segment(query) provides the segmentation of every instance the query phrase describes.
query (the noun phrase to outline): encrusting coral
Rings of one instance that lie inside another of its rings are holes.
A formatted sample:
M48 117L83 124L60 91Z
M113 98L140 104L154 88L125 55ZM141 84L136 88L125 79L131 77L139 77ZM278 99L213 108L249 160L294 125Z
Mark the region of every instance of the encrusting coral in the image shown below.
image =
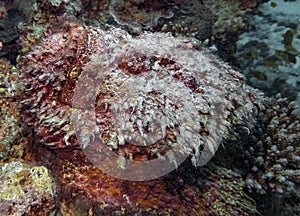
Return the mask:
M3 159L7 157L11 147L20 137L21 129L19 112L18 107L16 100L16 92L20 89L20 85L18 81L19 74L16 68L11 65L7 60L0 59L0 103L1 107L0 118L0 159Z
M0 184L1 182L0 190L0 206L2 210L2 214L7 215L11 215L20 216L25 214L28 215L44 215L54 208L55 204L54 198L56 191L55 184L46 167L40 166L35 166L31 164L24 162L18 161L14 161L0 166Z

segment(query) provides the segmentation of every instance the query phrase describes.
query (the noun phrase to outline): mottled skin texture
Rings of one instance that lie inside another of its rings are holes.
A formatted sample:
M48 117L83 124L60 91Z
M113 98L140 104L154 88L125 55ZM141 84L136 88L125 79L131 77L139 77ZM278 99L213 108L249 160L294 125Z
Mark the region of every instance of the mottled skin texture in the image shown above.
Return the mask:
M34 128L36 137L35 141L53 148L74 148L78 147L70 117L72 109L83 109L87 102L93 104L91 100L96 100L96 118L98 127L105 144L115 149L119 145L139 143L153 144L160 141L162 146L167 146L173 143L182 147L186 151L193 151L193 163L197 166L199 158L199 148L206 143L210 149L216 148L229 129L242 120L248 119L251 125L251 116L256 114L257 107L260 103L259 95L255 96L255 91L244 85L243 77L205 50L198 51L193 48L193 41L185 41L161 34L145 34L136 39L116 28L106 32L99 29L81 25L71 22L66 23L46 32L46 36L23 57L20 66L26 87L25 97L22 103L26 122ZM73 92L79 77L82 84L80 93L72 105ZM89 134L83 134L83 139L88 140L92 135L94 129L88 128ZM89 143L83 143L82 147L86 147ZM98 96L93 99L93 94ZM160 121L155 120L159 116ZM130 121L131 126L126 123Z
M62 119L57 119L57 121L63 121L58 125L63 127L66 123L64 117L69 115L72 92L72 85L74 86L76 79L72 80L67 78L74 75L76 68L81 66L81 61L84 61L85 56L84 55L86 47L87 34L83 27L76 24L72 24L70 25L62 26L62 29L50 30L46 34L50 35L41 41L42 47L39 45L36 46L37 49L29 53L24 59L21 64L21 71L26 69L26 91L25 93L29 101L24 102L25 117L25 118L31 122L35 122L38 118L51 121L51 119L44 118L49 115L57 115ZM53 147L65 147L66 145L63 140L64 132L54 135L49 131L49 127L56 127L48 123L38 122L36 138L46 143L55 143ZM33 109L42 114L41 118L32 113ZM76 142L72 142L72 147L77 146ZM40 52L40 49L45 49L47 52ZM32 111L28 112L27 113L29 106ZM65 132L70 129L68 127Z
M227 131L247 118L250 126L260 102L259 95L249 87L245 86L243 78L240 74L221 62L206 50L198 51L193 47L194 42L179 40L163 34L155 34L143 35L136 39L119 29L105 31L68 21L46 32L45 37L23 56L19 65L25 85L24 97L22 101L22 111L26 124L33 129L35 147L39 149L49 148L54 149L59 161L46 153L42 160L48 161L49 167L57 173L58 182L64 193L83 194L93 203L105 205L101 211L108 213L124 209L128 212L150 212L150 214L173 212L181 214L207 215L206 201L201 198L201 192L193 183L183 184L181 189L175 188L163 179L140 183L127 182L110 177L90 164L80 149L71 124L71 111L86 108L86 102L93 97L93 93L97 93L96 106L97 125L102 132L102 141L116 152L134 160L147 160L158 156L152 153L153 148L163 151L170 143L183 146L184 142L180 143L180 139L186 140L182 131L186 131L185 121L191 122L194 139L207 140L210 145L214 146L219 134L208 126L215 125L215 116L222 117L219 126L225 137L229 137ZM123 101L127 97L126 93L130 94L143 92L137 96L153 105L129 105L136 102L133 97L128 97L128 107L123 107L126 112L133 116L145 115L149 119L146 123L153 121L152 109L166 119L166 126L153 147L133 146L131 142L146 128L139 126L138 121L133 127L132 138L125 137L125 143L115 139L112 132L121 133L131 137L128 128L121 132L115 127L112 113L114 109L122 113ZM79 77L91 92L83 92L77 103L72 103L74 89ZM202 142L191 142L185 147L193 149L192 158L193 164L197 166L197 158ZM243 206L243 199L238 198L241 204L235 207L228 203L228 212L233 212ZM131 85L144 79L149 78L147 82L153 86L145 89L143 85ZM105 82L100 89L88 85L91 80ZM255 214L255 207L251 205L240 211L246 212L250 215ZM223 104L222 109L218 110L211 107L218 99ZM168 110L159 104L167 103L168 97L177 103L170 103ZM214 190L212 197L225 195ZM225 196L232 193L233 188L228 188L228 192ZM174 185L179 185L182 180L178 179ZM186 210L181 208L184 199ZM189 109L195 111L191 118ZM158 50L155 40L160 42ZM102 146L92 145L91 149ZM210 189L206 188L205 192L209 194ZM140 109L141 114L133 112ZM182 100L176 94L183 95ZM184 177L186 182L191 177ZM160 79L153 76L155 72ZM221 210L213 209L213 213ZM152 88L151 94L146 93ZM181 113L181 109L188 112ZM248 199L244 201L249 204ZM175 178L176 174L170 178Z

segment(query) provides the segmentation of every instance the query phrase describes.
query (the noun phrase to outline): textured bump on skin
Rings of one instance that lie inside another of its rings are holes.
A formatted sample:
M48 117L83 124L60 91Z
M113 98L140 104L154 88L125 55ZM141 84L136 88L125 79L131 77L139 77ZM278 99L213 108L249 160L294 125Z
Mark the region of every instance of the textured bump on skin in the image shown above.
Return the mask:
M87 102L92 104L95 100L95 111L97 128L85 128L79 135L81 140L93 140L94 132L99 132L104 143L113 150L132 144L141 144L136 148L144 148L144 145L156 144L158 149L145 150L141 157L151 158L159 156L148 156L152 152L167 147L180 146L184 151L193 152L193 165L199 165L199 157L205 145L209 151L215 151L222 139L228 135L228 130L236 124L250 123L257 111L257 106L260 106L260 96L252 89L245 85L243 77L238 73L209 53L207 49L195 50L194 41L177 39L166 34L154 33L146 33L134 38L127 33L119 29L104 30L68 22L47 32L45 37L21 60L20 66L27 89L25 98L22 103L26 121L34 128L37 142L53 148L75 148L79 146L70 121L71 110L80 110L85 107ZM82 93L84 97L72 104L72 98L75 86L79 78L81 83L85 83L90 86L80 86L91 91ZM134 154L126 153L125 157L134 158ZM87 147L90 143L86 141L82 147ZM88 124L83 123L83 127Z

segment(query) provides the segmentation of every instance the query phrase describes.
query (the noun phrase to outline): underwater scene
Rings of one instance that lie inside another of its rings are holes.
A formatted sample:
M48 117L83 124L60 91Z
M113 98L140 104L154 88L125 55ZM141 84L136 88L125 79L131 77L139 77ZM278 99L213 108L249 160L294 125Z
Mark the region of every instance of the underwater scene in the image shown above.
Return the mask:
M0 200L1 216L157 216L238 216L242 215L275 216L296 216L300 214L300 0L113 0L0 0Z

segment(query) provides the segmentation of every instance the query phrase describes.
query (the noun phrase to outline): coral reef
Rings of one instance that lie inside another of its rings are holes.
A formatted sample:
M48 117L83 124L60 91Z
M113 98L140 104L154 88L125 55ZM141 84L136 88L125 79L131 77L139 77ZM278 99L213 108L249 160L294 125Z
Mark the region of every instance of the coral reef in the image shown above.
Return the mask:
M8 14L13 12L22 16L22 20L13 26L18 28L19 43L14 40L5 44L21 45L20 56L11 62L17 61L17 67L12 66L5 59L0 59L0 102L1 106L0 127L0 201L6 215L212 215L299 215L299 117L295 116L293 104L279 97L272 101L262 96L260 92L248 86L243 76L214 56L211 51L199 46L199 41L211 38L221 51L223 46L233 50L236 37L247 25L246 14L253 10L258 1L230 0L223 1L195 0L154 1L150 4L142 0L131 1L53 0L13 0L0 4L0 22L5 28L0 34L9 39L5 34L12 29L6 27ZM285 49L277 52L285 62L296 59L294 52L295 32L292 28L283 35ZM142 171L138 170L127 175L139 163L164 160L171 162L170 171L159 164ZM194 37L199 40L179 38L163 33L141 33L145 30L169 32L174 36ZM98 156L107 152L117 155L118 160L107 160ZM217 154L209 163L202 167L213 155L218 148ZM121 27L134 35L128 33L111 25ZM149 177L156 170L166 176L156 174ZM126 177L121 180L116 172ZM54 183L50 173L54 176Z
M300 190L300 120L299 116L295 115L295 108L294 103L289 102L286 98L284 99L277 96L275 100L266 110L263 117L264 133L260 139L256 143L251 146L252 160L250 161L253 165L250 172L246 178L246 182L247 186L251 192L266 195L274 198L271 200L274 202L276 196L277 202L282 202L282 208L277 207L277 211L283 213L288 210L292 210L293 214L288 213L287 215L299 215L299 204L296 204L293 200L300 200L299 188ZM267 205L271 205L271 203L267 201Z
M5 164L1 166L0 179L1 186L0 187L0 206L2 210L2 214L7 215L13 215L18 216L25 215L44 215L50 211L54 206L55 187L52 178L49 174L47 168L42 166L35 166L19 161L14 161Z
M0 59L0 103L1 107L0 118L0 159L6 158L9 152L11 147L20 137L21 127L19 113L15 99L16 99L16 94L20 87L18 80L19 74L16 68L10 65L8 61Z
M44 36L45 31L49 28L55 23L60 22L60 19L64 16L63 13L64 9L62 7L66 4L62 4L61 7L56 6L55 2L59 3L60 1L53 1L53 2L41 0L13 0L14 4L13 6L21 15L23 19L18 24L18 31L20 39L19 42L21 47L19 51L21 54L25 53L30 50L30 47L37 41Z
M249 14L256 12L255 8L256 4L256 1L222 0L216 1L204 0L205 5L209 8L211 12L215 17L212 28L212 32L210 40L210 44L214 45L217 49L216 54L221 57L225 61L231 64L233 63L233 56L236 51L236 42L239 38L239 36L242 32L246 31L249 24Z
M219 34L220 37L225 37L221 35L224 34L228 32L237 32L238 30L245 29L246 26L248 21L247 18L246 14L252 9L250 8L254 6L257 4L248 4L250 5L243 4L238 1L222 0L216 2L214 1L204 1L208 7L209 7L213 14L216 14L216 20L213 25L213 35Z
M252 168L253 173L247 177L248 186L256 189L260 193L264 193L267 191L271 191L281 193L285 191L291 191L296 190L299 186L300 173L299 169L300 161L300 149L299 145L300 139L300 125L299 118L294 114L295 108L293 104L287 101L289 100L277 97L275 101L270 108L266 110L263 121L266 128L263 136L254 147L255 159L254 165ZM255 180L250 177L259 178Z
M259 213L256 209L256 204L254 200L247 195L244 191L245 183L241 175L231 170L223 168L218 167L213 172L208 170L205 176L209 176L207 178L211 180L210 182L206 182L204 186L204 191L206 191L203 196L207 202L208 208L211 208L215 210L215 215L259 215ZM233 208L234 205L238 208Z
M85 23L99 25L99 23L103 25L106 25L113 22L113 18L109 13L109 8L111 1L109 0L94 1L92 0L78 0L71 3L70 1L70 3L66 5L66 11L69 15L70 11L69 13L70 10L79 20L83 20Z
M159 1L151 2L151 6L144 1L125 1L115 0L110 2L109 13L119 25L126 26L130 31L137 32L144 30L171 32L175 35L182 35L190 37L194 37L200 40L209 39L212 35L216 37L216 39L225 42L226 38L226 34L243 30L246 26L248 21L246 14L252 10L256 6L257 2L255 1L227 1L229 0L215 1L184 0L164 1Z
M111 1L107 0L95 1L87 0L65 1L56 1L52 2L40 0L29 0L23 1L15 0L18 9L22 15L32 21L20 29L28 33L22 37L23 51L27 51L33 41L40 37L43 32L54 23L61 22L61 18L67 16L81 21L88 25L103 26L106 28L111 25L120 27L133 34L139 34L145 31L157 32L170 32L175 36L193 37L211 44L215 44L218 48L218 52L226 61L231 61L231 54L235 52L235 43L232 42L238 40L238 36L246 27L248 23L247 14L255 10L256 1L212 1L186 0L164 1L152 1L150 5L147 1L123 1L117 0ZM24 39L28 36L28 40Z
M299 195L300 176L299 167L300 163L299 159L299 124L300 120L298 115L295 112L295 104L287 99L277 95L274 99L265 104L266 109L261 110L260 114L254 127L247 129L244 127L237 127L237 136L220 148L212 160L213 163L239 173L243 178L245 182L245 189L252 198L256 200L258 211L265 215L299 215Z
M152 1L150 5L149 2L142 0L127 1L117 0L110 1L109 10L110 13L118 24L122 25L126 25L132 28L139 28L144 27L148 28L157 25L160 18L164 17L169 18L173 16L173 12L169 9L170 5L169 5L168 1L162 0L164 1L157 1L159 0Z
M210 37L214 19L214 15L207 6L200 1L196 0L188 1L183 1L179 0L175 1L154 1L149 4L145 1L127 1L124 4L124 1L115 0L110 2L109 13L119 25L124 26L130 31L137 33L143 30L157 31L170 32L174 35L182 35L190 37L194 37L200 40L204 40ZM201 22L195 22L195 20L201 20Z
M171 7L173 12L174 16L164 20L162 20L156 28L160 31L165 32L172 32L173 35L178 36L194 37L202 41L209 39L212 33L212 29L214 21L216 14L213 14L208 6L200 1L196 0L188 1L183 1L179 0L174 2L173 6ZM202 20L198 22L194 20Z

